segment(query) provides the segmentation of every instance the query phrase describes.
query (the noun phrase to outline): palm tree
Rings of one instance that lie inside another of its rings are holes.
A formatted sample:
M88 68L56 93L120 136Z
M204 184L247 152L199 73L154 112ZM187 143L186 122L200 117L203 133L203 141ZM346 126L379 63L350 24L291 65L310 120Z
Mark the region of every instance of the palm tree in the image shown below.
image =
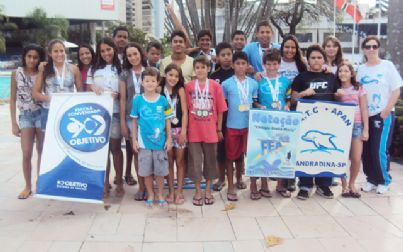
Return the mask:
M7 16L5 16L4 11L2 6L0 6L0 53L4 53L6 50L6 38L5 33L10 31L18 29L17 25L15 23L9 22L9 20Z

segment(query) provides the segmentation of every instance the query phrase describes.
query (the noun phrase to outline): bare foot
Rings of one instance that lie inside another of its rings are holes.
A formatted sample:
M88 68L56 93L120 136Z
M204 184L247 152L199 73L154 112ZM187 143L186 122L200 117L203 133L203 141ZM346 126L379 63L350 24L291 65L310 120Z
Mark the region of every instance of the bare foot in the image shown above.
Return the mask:
M122 197L124 195L125 191L122 184L120 185L118 185L115 190L115 193L117 197Z
M30 188L26 188L18 195L18 199L27 199L32 193L31 189Z
M170 193L166 196L165 200L170 204L172 204L174 201L174 194L172 193Z

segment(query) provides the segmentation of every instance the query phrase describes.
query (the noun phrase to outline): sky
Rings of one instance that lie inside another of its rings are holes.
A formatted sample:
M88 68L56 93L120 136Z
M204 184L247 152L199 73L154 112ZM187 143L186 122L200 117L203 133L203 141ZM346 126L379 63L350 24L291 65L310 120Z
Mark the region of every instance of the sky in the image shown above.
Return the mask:
M365 3L369 4L370 8L371 7L375 6L376 1L374 0L358 0L359 5L360 4L364 4Z

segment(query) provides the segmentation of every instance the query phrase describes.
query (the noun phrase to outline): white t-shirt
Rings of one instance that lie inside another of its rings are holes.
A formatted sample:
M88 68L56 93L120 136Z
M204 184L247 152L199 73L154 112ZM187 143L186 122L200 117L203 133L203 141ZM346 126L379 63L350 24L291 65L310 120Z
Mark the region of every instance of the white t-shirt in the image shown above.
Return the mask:
M398 72L396 68L391 61L385 60L381 60L380 64L373 66L368 66L365 64L359 66L357 73L357 80L363 87L367 94L368 102L368 107L369 117L377 114L384 110L388 102L393 91L403 86L402 79Z
M103 88L106 90L114 91L115 92L119 92L119 79L117 69L111 65L106 65L104 68L95 70L94 75L92 75L92 71L93 70L89 69L87 79L87 84L94 84ZM114 102L113 113L119 113L119 100L114 98Z
M278 72L279 75L284 77L288 79L291 84L294 79L299 73L297 66L295 61L291 62L282 61L284 60L282 59L281 58L281 63Z

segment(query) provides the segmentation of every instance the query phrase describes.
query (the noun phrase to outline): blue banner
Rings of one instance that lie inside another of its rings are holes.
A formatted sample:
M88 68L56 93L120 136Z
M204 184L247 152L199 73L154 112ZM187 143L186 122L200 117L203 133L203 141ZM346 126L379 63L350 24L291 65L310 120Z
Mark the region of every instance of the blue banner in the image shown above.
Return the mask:
M99 96L92 93L69 93L67 94L56 94L52 95L45 136L44 145L38 181L37 197L86 202L98 203L102 203L105 171L108 153L109 137L113 104L113 100L110 94L106 94Z
M247 152L247 158L245 176L255 177L294 178L296 165L296 149L301 121L301 114L293 112L251 109L249 117L249 128Z

